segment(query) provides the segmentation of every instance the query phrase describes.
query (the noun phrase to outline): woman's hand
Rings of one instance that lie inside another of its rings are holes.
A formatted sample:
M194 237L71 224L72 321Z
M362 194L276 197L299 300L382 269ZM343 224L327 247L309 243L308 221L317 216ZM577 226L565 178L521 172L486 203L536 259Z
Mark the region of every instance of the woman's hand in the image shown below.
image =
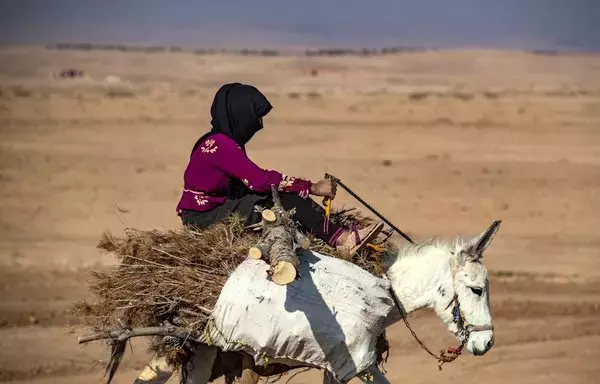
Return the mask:
M312 184L311 190L311 194L319 196L334 198L336 194L336 184L332 180L328 179L323 179L316 183Z

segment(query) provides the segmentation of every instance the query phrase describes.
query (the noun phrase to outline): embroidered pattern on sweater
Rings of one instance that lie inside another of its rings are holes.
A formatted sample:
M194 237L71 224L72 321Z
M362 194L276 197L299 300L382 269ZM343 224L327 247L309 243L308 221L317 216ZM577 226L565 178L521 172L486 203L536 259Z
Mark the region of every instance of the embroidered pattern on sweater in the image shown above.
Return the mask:
M282 175L282 179L280 183L279 182L278 191L282 192L287 190L292 187L296 179L295 177L289 177L285 175Z
M302 189L298 194L300 197L305 199L309 197L310 191L311 190L306 189Z
M216 144L216 141L213 139L207 139L201 147L201 151L204 153L214 154L217 150L219 148Z
M247 187L251 190L253 190L253 186L250 184L249 180L245 179L242 179L242 181L246 187Z
M208 199L203 195L194 195L194 198L196 202L199 206L204 206L208 201Z
M203 206L207 204L209 200L208 199L204 192L195 191L187 189L184 189L185 192L188 192L193 194L194 195L194 199L199 206Z

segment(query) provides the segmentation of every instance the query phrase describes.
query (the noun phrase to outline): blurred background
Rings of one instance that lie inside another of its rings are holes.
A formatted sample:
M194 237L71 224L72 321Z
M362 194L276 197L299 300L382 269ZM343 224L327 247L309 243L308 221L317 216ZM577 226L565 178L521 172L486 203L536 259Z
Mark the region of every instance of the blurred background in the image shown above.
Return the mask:
M181 225L175 212L190 151L196 139L209 129L211 99L221 84L237 81L252 84L265 93L274 106L262 130L248 146L248 155L262 167L316 180L328 171L344 181L413 238L475 236L496 219L504 222L484 261L490 273L492 310L497 329L495 347L483 357L465 356L440 372L400 323L387 332L392 346L387 375L392 382L422 383L454 379L464 383L598 383L600 350L600 27L600 3L591 0L405 1L284 2L271 0L214 2L198 1L38 1L0 2L0 280L0 381L42 384L103 382L103 362L108 356L103 344L78 346L76 334L66 333L67 310L74 301L89 297L87 282L90 271L116 262L94 248L103 230L119 233L126 227L168 229ZM413 327L429 346L437 350L454 342L436 317L428 313L414 315ZM143 341L137 341L114 382L130 384L148 360ZM290 383L320 383L318 371L295 376ZM333 206L364 208L341 191Z

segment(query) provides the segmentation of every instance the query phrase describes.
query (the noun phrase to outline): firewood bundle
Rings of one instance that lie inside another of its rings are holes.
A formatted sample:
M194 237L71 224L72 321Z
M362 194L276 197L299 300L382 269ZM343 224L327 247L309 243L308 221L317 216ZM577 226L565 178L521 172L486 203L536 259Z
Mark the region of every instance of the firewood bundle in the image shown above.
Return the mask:
M274 204L272 208L268 209L257 208L261 213L262 218L261 222L253 226L255 230L262 230L262 236L259 242L248 250L248 257L255 259L263 259L270 264L269 274L273 282L280 285L284 285L288 284L296 279L299 262L296 252L300 249L308 249L311 244L310 240L298 230L293 219L295 212L295 207L287 212L283 207L276 188L272 185L273 200Z

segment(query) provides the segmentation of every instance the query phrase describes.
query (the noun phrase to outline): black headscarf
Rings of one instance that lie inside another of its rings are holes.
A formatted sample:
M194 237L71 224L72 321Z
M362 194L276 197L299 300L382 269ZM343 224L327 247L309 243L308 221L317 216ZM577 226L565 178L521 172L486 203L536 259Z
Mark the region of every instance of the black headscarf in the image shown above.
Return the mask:
M272 106L263 94L253 86L236 83L222 85L215 95L211 109L211 121L212 129L197 140L192 150L192 154L208 136L218 133L224 134L233 139L245 152L245 145L253 136L257 132L263 128L262 117L266 116L271 110ZM243 196L252 193L241 181L232 178L228 190L228 198L233 199L238 199Z
M259 90L252 86L238 83L230 83L222 86L217 92L214 98L211 108L211 114L212 118L211 123L212 127L211 131L201 137L193 147L192 154L207 136L217 133L221 133L226 135L235 141L243 150L245 145L253 136L257 132L263 128L262 118L271 111L272 106L267 99Z

